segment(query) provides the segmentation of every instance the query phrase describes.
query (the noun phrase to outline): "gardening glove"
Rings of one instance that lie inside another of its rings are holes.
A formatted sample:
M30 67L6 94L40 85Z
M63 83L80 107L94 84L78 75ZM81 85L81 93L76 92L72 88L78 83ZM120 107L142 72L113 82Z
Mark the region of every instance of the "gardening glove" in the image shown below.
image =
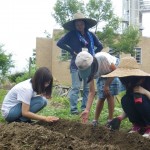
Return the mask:
M119 130L121 122L121 119L117 117L115 118L111 121L107 123L107 127L111 130Z

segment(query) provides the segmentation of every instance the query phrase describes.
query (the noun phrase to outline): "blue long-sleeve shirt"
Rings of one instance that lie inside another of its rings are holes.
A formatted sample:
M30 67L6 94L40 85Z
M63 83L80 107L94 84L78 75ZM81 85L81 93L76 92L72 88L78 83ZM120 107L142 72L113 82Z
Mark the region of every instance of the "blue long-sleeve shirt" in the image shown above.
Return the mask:
M75 60L76 56L75 53L77 54L82 51L82 48L86 46L81 42L80 41L77 34L77 31L73 30L75 31L71 31L69 32L65 35L57 42L57 46L69 52L71 55L72 56L71 61L70 67L73 69L77 69L77 66L75 64ZM100 52L103 48L102 44L101 43L95 35L91 32L89 33L92 34L95 50L95 53ZM90 43L91 45L90 39L89 39L87 34L86 33L85 38L86 40L89 44L85 47L89 49L88 50L90 49Z

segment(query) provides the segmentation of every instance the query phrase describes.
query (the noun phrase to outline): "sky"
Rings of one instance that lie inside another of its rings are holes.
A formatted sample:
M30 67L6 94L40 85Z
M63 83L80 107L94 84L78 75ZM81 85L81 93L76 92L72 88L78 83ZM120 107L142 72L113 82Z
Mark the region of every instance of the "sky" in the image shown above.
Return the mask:
M0 0L0 44L4 45L3 49L8 53L12 53L13 55L12 59L13 59L15 63L15 67L12 72L18 72L23 71L27 69L29 57L31 57L33 53L33 49L37 48L36 47L36 37L46 37L45 30L49 33L52 34L53 29L55 29L59 28L59 26L55 21L51 14L53 11L53 7L56 1L57 0ZM147 18L150 18L150 13L145 13L143 16L143 25L144 29L143 32L143 36L145 36L150 37L150 26L149 28L150 20ZM113 4L114 12L120 17L121 17L122 11L122 0L112 0Z

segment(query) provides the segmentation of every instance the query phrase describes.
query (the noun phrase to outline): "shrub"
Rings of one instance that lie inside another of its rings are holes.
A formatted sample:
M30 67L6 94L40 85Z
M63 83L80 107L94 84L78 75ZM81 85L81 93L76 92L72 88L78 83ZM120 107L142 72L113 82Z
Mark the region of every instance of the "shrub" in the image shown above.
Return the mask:
M19 77L20 77L24 75L24 72L18 72L9 76L8 77L9 81L15 83L16 83L16 79Z

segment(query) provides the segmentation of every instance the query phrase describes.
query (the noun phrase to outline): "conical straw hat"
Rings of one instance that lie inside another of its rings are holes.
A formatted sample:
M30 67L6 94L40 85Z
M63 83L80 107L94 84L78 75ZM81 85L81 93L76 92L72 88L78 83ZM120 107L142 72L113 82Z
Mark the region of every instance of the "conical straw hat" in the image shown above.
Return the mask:
M82 13L78 12L79 13L74 14L73 20L69 21L64 24L63 23L63 28L67 30L75 30L75 28L74 21L77 20L83 20L85 23L86 28L88 29L96 25L97 23L97 21L90 18L85 18L85 17Z
M125 57L121 59L120 63L117 69L110 73L106 75L101 76L104 77L120 77L135 76L150 76L150 74L143 71L139 69L139 64L138 66L136 59L134 57L128 56L130 57Z

